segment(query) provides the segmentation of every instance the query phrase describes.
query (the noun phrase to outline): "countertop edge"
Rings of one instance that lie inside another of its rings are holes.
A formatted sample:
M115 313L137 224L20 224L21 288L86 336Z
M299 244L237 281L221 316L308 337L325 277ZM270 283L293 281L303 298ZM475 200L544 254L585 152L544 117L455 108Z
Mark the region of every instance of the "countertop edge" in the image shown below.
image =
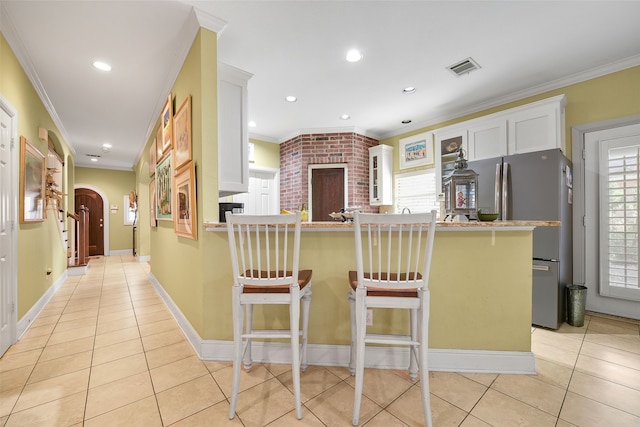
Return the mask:
M503 221L484 222L437 222L437 231L530 231L537 227L556 227L560 226L560 221L543 221L535 220ZM302 222L302 231L352 231L352 223L347 222L328 221L324 222ZM215 232L226 231L226 223L218 223L204 222L205 230Z

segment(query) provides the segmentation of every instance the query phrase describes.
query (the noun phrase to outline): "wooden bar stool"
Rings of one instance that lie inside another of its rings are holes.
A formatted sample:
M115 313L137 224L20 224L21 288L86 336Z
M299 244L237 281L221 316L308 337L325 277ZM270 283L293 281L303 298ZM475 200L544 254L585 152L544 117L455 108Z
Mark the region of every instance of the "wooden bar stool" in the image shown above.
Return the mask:
M409 375L415 381L418 371L421 384L423 409L426 426L432 427L429 390L428 361L428 336L430 295L428 285L436 223L436 211L424 214L366 214L355 212L354 217L356 263L357 271L349 271L351 319L351 353L350 370L355 376L355 395L352 425L358 425L362 393L366 344L396 345L409 346ZM385 308L406 309L410 311L409 335L374 334L367 333L366 326L367 308Z
M300 212L294 215L237 215L227 212L226 218L234 281L232 292L232 306L234 341L233 378L229 418L234 419L240 380L240 366L244 358L245 370L250 370L252 364L251 347L254 339L271 339L278 338L289 339L291 344L292 374L297 418L302 419L300 391L300 369L307 370L307 335L311 294L311 270L299 270L299 261L301 218ZM257 304L284 304L289 305L290 329L283 329L253 330L253 306ZM300 328L300 307L302 301L302 328ZM243 334L243 325L246 313L246 327Z

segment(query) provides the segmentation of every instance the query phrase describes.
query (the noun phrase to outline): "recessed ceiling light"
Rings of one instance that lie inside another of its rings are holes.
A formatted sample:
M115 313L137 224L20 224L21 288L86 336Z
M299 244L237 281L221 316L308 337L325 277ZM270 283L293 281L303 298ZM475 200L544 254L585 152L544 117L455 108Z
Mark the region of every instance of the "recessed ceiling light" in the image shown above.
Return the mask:
M297 101L297 98L294 96L293 96L289 95L291 96L286 96L286 101L292 103Z
M358 50L356 49L352 49L347 52L346 59L348 62L352 62L352 63L360 61L363 57L362 53Z
M402 120L401 123L404 124L408 124L412 122L412 120L408 119L404 120Z
M342 114L342 115L338 117L342 120L348 120L350 119L350 115L346 114Z
M98 162L98 159L93 157L89 160L93 162Z
M256 127L256 123L254 121L250 121L248 124L248 126L254 128Z
M403 93L408 94L414 93L416 90L416 88L414 87L406 87L403 89Z
M93 64L94 67L100 70L105 71L111 71L112 67L108 64L104 62L100 61L94 61Z
M106 148L112 148L112 144L108 143L105 143L101 145L103 146L101 147Z

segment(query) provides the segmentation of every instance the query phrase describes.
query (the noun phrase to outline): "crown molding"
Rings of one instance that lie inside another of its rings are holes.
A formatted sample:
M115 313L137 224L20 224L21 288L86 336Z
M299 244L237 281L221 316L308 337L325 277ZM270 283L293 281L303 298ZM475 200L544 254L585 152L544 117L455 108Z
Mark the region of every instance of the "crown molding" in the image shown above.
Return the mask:
M207 29L216 33L218 38L219 38L223 31L227 27L227 22L213 15L206 12L201 9L194 6L192 10L200 27Z

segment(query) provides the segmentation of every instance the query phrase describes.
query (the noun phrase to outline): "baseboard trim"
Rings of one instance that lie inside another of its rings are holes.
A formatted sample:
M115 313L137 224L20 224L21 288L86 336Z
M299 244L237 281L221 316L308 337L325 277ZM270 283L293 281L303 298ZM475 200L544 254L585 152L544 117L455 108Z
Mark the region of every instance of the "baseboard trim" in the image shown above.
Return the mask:
M136 256L137 259L139 263L149 262L151 259L150 255L146 255L148 256Z
M51 299L60 288L67 278L69 273L65 270L30 309L28 311L17 323L16 328L16 336L18 340L21 339L33 322Z
M525 374L536 374L535 359L533 352L474 350L451 349L429 349L429 370L440 371L475 373ZM191 325L154 276L149 272L149 278L172 314L188 340L200 358L204 360L229 361L233 360L233 342L228 340L203 340ZM370 368L389 369L407 369L409 360L409 350L405 348L374 346L368 346L365 357L365 366ZM308 360L310 365L347 367L350 359L350 347L346 345L308 344ZM255 362L291 364L290 346L286 343L256 341L253 345L252 357Z

